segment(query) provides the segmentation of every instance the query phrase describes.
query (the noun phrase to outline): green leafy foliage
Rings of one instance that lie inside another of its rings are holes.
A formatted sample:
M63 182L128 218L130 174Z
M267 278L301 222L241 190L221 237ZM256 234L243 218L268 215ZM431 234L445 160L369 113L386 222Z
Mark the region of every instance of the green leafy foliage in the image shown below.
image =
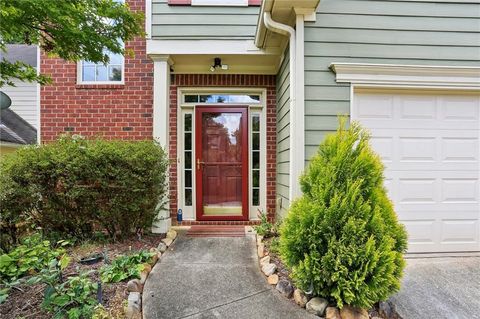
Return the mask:
M131 255L127 255L118 257L112 261L111 265L103 266L100 270L100 275L102 282L108 283L111 282L118 282L133 278L140 278L140 274L143 269L145 263L149 261L153 256L155 254L145 251L141 251Z
M334 300L340 308L345 304L366 308L381 300L385 300L399 289L404 266L403 254L407 246L405 229L397 220L392 204L388 198L383 183L383 166L379 158L370 148L368 134L355 122L345 130L345 120L341 119L339 130L325 139L301 179L303 196L292 203L290 210L281 228L280 245L281 256L287 266L292 269L292 277L297 285L306 291L313 290L314 294Z
M29 219L48 233L60 235L66 237L74 236L80 239L92 238L95 228L99 228L107 232L111 238L122 237L149 229L166 200L167 175L168 159L162 148L155 141L109 141L101 139L86 140L78 136L65 136L57 141L46 145L26 147L3 157L0 162L0 213L12 233L16 229L11 227L19 220Z
M127 4L112 0L84 0L68 1L46 0L2 0L0 8L0 20L2 24L0 31L0 50L5 51L6 43L16 43L35 44L40 46L44 52L54 55L69 61L86 60L94 62L108 62L107 50L114 53L125 54L123 43L143 34L143 13L133 13ZM0 63L0 87L6 84L12 85L12 77L27 81L37 81L44 84L49 82L49 77L42 75L38 75L33 67L20 62L13 62L2 59Z
M48 266L41 270L38 275L28 279L27 284L34 284L43 283L47 285L44 295L44 299L42 303L42 308L52 313L53 318L68 318L70 319L91 318L95 308L98 303L96 299L96 294L98 290L98 284L91 281L88 276L94 271L81 273L77 276L71 276L62 281L61 271L65 268L66 264L60 260L53 259Z
M7 254L0 255L0 277L3 281L8 282L14 281L26 275L33 275L49 265L52 260L62 257L65 253L65 246L69 244L67 241L60 241L54 249L49 241L42 240L40 236L35 235L24 239L22 244L17 247ZM63 257L62 263L67 263L67 257Z

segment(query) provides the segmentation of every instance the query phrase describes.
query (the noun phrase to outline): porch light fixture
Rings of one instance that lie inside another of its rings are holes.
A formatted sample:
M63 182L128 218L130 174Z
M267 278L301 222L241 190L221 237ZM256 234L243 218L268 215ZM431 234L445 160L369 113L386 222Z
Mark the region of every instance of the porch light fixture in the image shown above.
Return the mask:
M228 70L228 65L224 64L222 66L221 58L217 57L215 59L214 57L214 62L212 66L210 67L210 71L213 72L214 72L219 68L223 70Z

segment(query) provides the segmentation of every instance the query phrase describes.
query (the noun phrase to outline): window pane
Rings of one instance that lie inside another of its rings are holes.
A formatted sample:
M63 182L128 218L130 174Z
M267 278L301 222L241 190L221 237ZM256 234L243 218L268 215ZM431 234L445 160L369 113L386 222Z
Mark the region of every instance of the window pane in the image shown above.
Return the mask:
M192 189L185 189L185 205L188 206L192 206Z
M252 167L255 169L259 169L260 167L260 158L259 153L258 151L254 151L252 155Z
M122 79L122 70L121 66L117 66L119 65L115 66L109 66L109 80L112 81L121 81Z
M192 167L191 151L185 151L185 168L187 168L187 169Z
M212 103L213 101L213 97L210 95L200 95L200 101L201 103L205 103L207 102Z
M190 133L185 133L184 139L185 149L186 150L191 150L192 148L192 134Z
M107 67L103 65L97 65L96 70L96 81L107 81Z
M95 66L85 66L84 64L82 72L82 81L95 81Z
M260 133L252 133L252 149L255 150L260 150Z
M192 171L190 170L185 170L185 187L192 187Z
M185 103L194 103L198 102L198 95L185 95L184 99L185 101Z
M185 114L184 129L187 132L192 131L192 114Z
M253 189L252 192L252 204L255 206L259 206L260 202L259 204L259 189Z
M254 170L252 173L252 186L255 187L259 187L259 186L260 180L259 182L260 176L260 171L258 170Z
M252 119L252 130L255 132L259 132L260 130L260 117L258 116L253 116Z

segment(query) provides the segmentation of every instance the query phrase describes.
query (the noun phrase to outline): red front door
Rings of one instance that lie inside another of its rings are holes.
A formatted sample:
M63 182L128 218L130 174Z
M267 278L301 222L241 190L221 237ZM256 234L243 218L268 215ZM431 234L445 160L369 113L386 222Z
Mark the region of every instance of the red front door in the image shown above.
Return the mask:
M197 220L248 220L248 135L247 108L237 107L224 108L203 106L196 108L196 154L195 158L196 176L196 210Z

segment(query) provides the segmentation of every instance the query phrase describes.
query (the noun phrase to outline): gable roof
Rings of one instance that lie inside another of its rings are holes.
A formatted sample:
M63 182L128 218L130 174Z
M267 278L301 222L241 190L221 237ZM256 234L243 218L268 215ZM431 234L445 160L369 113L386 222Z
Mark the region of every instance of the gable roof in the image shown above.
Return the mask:
M13 111L9 109L5 109L0 111L0 142L5 142L22 145L35 144L37 137L37 133L36 129L27 122L21 117Z

